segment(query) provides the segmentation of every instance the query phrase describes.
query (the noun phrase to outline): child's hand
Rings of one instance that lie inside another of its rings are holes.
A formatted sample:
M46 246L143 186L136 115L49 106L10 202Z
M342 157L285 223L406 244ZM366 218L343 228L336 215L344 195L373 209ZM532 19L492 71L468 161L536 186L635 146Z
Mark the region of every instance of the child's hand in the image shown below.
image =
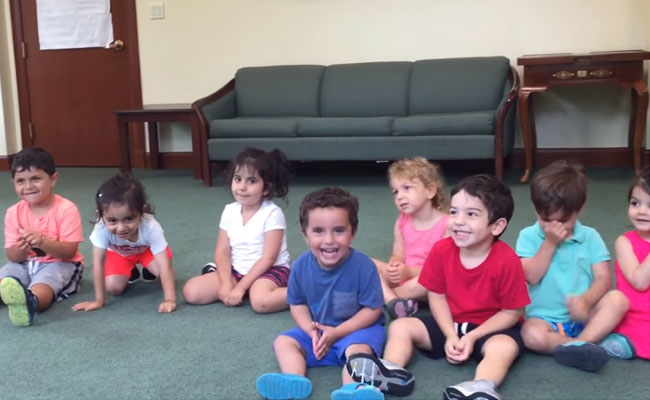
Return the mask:
M472 353L474 348L475 340L468 335L464 335L464 336L460 338L458 344L458 348L461 352L458 358L457 357L457 361L462 362L466 362L469 357Z
M224 299L224 304L228 306L237 306L241 305L243 297L245 294L247 292L238 286L235 286Z
M24 238L20 237L19 238L17 241L17 246L21 251L28 252L32 250L32 247Z
M159 313L170 313L176 310L177 304L176 306L176 301L170 300L165 300L159 305L158 310Z
M460 339L456 336L446 339L444 347L447 361L453 364L459 364L464 360L461 360L462 350L460 346Z
M20 238L31 247L40 247L43 242L43 237L40 232L21 230L23 229L19 230Z
M557 246L565 240L569 238L569 232L564 226L564 224L558 221L550 221L545 223L543 227L546 239Z
M72 308L73 311L81 311L79 310L87 311L91 311L99 309L103 307L103 302L95 300L96 301L90 301L82 302L75 304Z
M324 325L317 322L313 322L313 326L319 333L320 331L320 336L316 344L313 348L314 354L317 360L320 360L326 356L330 349L332 344L338 339L335 333L335 328L330 326Z
M582 296L571 296L566 299L566 304L572 320L585 322L589 319L590 307Z
M394 261L388 265L387 271L388 279L392 284L398 284L403 281L406 277L406 264L400 261Z

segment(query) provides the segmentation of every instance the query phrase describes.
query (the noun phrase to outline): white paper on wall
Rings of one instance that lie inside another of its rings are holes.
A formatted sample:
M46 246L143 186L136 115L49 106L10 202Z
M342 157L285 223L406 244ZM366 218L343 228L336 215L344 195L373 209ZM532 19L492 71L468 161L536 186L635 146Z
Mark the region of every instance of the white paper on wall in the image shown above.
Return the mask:
M113 35L112 16L110 12L110 0L36 0L38 32L41 50L98 47L104 47L113 41Z

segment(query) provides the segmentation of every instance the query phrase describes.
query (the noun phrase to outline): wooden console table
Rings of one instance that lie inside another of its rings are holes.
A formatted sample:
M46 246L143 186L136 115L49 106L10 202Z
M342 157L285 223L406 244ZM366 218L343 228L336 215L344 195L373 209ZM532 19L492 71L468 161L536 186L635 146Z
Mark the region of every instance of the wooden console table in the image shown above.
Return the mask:
M192 145L192 164L195 179L202 179L203 175L201 170L202 158L199 121L195 110L191 108L191 104L153 104L145 105L140 108L115 111L117 122L121 159L121 169L129 172L131 168L129 144L129 122L145 123L148 128L149 149L151 169L159 169L159 155L158 122L189 122L191 127Z
M640 173L642 150L648 103L648 90L643 78L643 62L650 58L650 52L638 50L631 51L595 52L584 54L551 54L523 56L517 59L517 64L523 66L523 85L520 90L518 103L525 155L525 171L521 179L522 184L528 181L533 164L533 157L536 150L536 136L531 98L532 93L546 91L549 86L564 85L613 84L631 89L632 99L631 115L628 136L628 149L633 156L635 172Z

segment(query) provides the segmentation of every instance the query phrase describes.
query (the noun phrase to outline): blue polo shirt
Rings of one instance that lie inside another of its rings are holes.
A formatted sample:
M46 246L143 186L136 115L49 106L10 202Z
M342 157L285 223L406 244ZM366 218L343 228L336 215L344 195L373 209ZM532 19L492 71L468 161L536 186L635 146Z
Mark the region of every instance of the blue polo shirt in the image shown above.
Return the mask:
M583 225L576 220L573 236L557 246L549 267L543 278L537 284L528 286L531 303L526 310L527 317L534 317L543 318L553 322L566 322L571 320L565 301L568 296L579 295L588 290L593 280L592 264L610 260L610 255L602 238L595 229ZM523 229L519 235L516 246L516 253L522 258L530 258L534 257L545 239L544 232L538 222L533 225Z

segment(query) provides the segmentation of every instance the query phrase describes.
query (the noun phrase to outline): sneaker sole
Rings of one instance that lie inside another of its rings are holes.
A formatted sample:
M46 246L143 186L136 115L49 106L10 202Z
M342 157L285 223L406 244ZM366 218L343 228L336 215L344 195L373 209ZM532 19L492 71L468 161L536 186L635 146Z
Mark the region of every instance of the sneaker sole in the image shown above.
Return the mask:
M331 394L331 400L384 400L384 395L379 391L373 388L367 388L360 389L356 389L352 391L345 390L341 389L334 390Z
M596 372L599 370L608 362L609 358L606 351L600 346L592 344L585 344L581 345L558 346L553 354L554 358L558 363L585 371L590 372Z
M346 370L355 381L372 385L377 387L382 391L397 396L406 396L412 392L415 383L413 375L405 371L393 370L386 368L378 358L369 354L358 354L350 357L346 362Z
M269 373L261 376L257 379L256 388L260 395L266 399L273 400L305 399L310 396L313 388L310 380L302 376L289 374Z
M607 353L610 357L622 359L633 359L636 355L636 351L634 346L630 339L623 335L616 333L608 335L600 345ZM616 340L610 338L614 335L624 342L627 347L627 349L620 342Z
M482 392L476 392L466 397L462 392L457 389L453 388L446 388L443 393L444 395L444 400L472 400L479 399L484 400L482 399L489 400L499 400L499 399L486 393Z
M22 286L15 278L4 278L0 283L0 296L2 297L2 301L8 306L9 313L9 317L12 323L17 326L30 326L31 322L29 318L29 313L27 303L27 299L24 288Z

